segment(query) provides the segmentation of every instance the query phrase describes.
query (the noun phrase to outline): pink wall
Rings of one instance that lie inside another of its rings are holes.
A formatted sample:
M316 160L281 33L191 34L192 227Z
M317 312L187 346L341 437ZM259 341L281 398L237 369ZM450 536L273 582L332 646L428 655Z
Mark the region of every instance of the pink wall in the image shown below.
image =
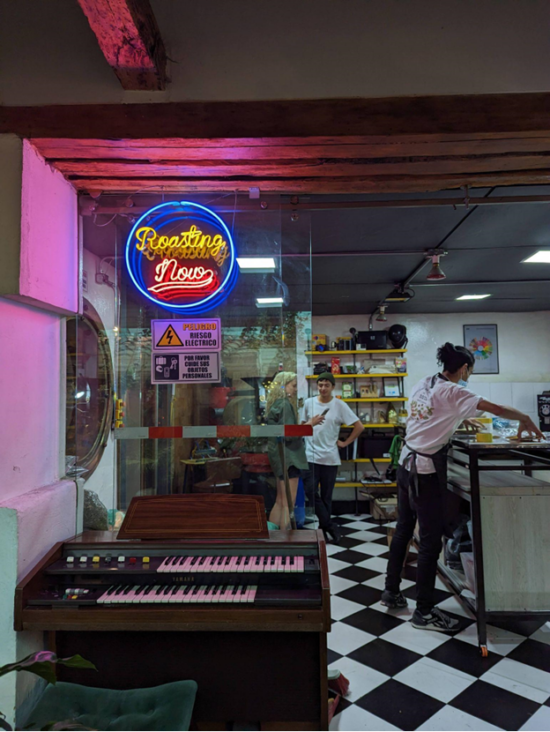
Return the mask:
M11 497L54 482L59 478L60 433L61 325L59 316L35 309L29 306L0 298L0 504Z
M78 312L78 225L76 192L60 173L50 168L27 140L23 143L23 172L21 214L21 250L20 295L32 299L38 305L44 303L65 312Z

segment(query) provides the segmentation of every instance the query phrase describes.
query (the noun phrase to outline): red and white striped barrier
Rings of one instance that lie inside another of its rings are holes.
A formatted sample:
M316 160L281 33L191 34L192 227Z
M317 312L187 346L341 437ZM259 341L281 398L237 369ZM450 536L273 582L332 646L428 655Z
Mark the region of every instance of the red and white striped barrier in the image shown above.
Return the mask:
M311 436L314 432L310 425L220 425L216 426L177 426L155 427L125 427L114 429L114 439L175 439L188 438L195 439L269 437L290 437Z

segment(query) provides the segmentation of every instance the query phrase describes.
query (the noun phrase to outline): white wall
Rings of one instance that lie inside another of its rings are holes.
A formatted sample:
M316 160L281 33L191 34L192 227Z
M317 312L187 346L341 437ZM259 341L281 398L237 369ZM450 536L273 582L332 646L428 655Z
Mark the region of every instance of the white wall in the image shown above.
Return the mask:
M374 323L375 330L388 327L397 322L406 326L409 339L407 358L407 369L409 376L405 380L406 392L424 376L437 372L436 353L438 347L447 341L463 346L463 324L497 324L498 328L500 371L498 375L475 375L470 378L470 389L495 402L513 406L536 418L536 394L550 388L550 311L526 313L454 314L388 315L387 323ZM358 330L368 330L368 316L324 316L313 318L313 333L327 333L331 339L349 333L349 327L354 327Z
M275 2L251 0L202 0L196 3L179 0L152 0L152 5L170 58L169 75L172 80L165 93L124 92L104 58L81 10L73 0L1 0L0 67L11 69L0 81L0 102L10 105L147 101L226 100L293 98L365 97L411 95L544 91L550 89L550 68L548 64L548 3L544 0L352 0L279 0Z

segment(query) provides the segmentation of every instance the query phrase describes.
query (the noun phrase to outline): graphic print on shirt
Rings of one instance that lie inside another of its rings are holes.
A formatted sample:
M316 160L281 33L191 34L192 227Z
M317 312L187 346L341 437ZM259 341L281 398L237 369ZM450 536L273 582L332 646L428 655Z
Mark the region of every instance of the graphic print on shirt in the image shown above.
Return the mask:
M410 404L410 412L412 420L423 421L429 420L433 413L433 408L431 402L431 390L427 388L419 390Z

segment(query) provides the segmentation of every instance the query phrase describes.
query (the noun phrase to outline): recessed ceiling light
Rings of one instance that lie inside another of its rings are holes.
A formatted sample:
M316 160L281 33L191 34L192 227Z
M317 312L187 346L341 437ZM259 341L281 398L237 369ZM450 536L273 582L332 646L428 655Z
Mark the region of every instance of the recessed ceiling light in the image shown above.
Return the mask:
M550 263L550 250L541 250L536 253L530 257L522 261L522 263Z
M272 257L238 257L237 260L239 267L242 271L254 273L269 272L275 271L276 267L275 259Z
M265 307L278 307L283 305L284 301L282 297L267 297L265 298L256 298L256 306L260 308Z
M473 295L464 295L455 299L459 300L480 300L485 299L491 296L490 294L475 294Z

